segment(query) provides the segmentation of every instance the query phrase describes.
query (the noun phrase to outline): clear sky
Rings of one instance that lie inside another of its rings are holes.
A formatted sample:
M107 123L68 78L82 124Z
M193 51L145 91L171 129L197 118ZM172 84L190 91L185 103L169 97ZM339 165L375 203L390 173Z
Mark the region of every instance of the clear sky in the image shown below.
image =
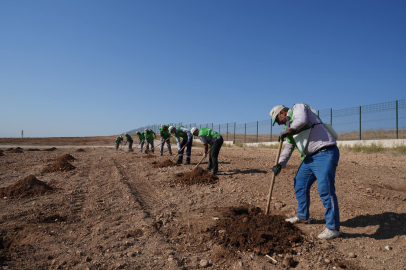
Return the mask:
M22 129L27 137L84 136L113 135L145 125L175 122L220 124L230 122L242 123L268 119L273 106L282 104L290 107L297 102L306 102L316 109L340 109L406 98L406 1L374 0L341 1L263 0L254 1L220 0L139 0L117 1L87 0L83 1L1 0L0 5L0 137L19 137Z

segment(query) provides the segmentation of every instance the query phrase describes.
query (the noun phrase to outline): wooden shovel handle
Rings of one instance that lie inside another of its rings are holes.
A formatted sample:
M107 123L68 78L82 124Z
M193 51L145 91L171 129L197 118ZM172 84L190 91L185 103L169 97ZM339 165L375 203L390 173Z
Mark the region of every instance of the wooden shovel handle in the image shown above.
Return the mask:
M170 160L172 161L179 155L179 151L180 152L186 147L188 143L187 143L181 148L182 149L178 151L178 153Z
M205 157L204 155L202 158L195 167L194 169L196 169L198 167Z
M269 191L268 200L266 208L265 214L267 214L269 213L269 209L272 196L273 189L275 180L275 176L274 172L272 176L271 185ZM275 166L278 165L279 158L280 156L283 143L283 140L281 140L279 146L277 157L276 156Z

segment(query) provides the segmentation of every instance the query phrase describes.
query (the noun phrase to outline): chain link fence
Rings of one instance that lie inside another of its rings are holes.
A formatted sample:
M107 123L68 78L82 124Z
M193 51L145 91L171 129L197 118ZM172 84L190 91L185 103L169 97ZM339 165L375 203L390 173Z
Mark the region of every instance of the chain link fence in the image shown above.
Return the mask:
M318 110L317 112L320 119L324 122L332 125L339 137L338 140L368 140L391 139L406 139L406 99L394 101L337 110L329 109ZM283 130L284 126L271 125L271 118L266 120L237 124L236 122L221 124L210 123L202 124L191 123L189 124L183 124L183 126L189 129L193 127L203 128L208 127L220 133L223 137L225 141L234 141L234 143L277 142L279 132ZM143 132L145 128L152 130L157 133L159 133L160 124L137 128L126 133L134 134L138 131ZM168 126L179 126L183 123L168 123Z

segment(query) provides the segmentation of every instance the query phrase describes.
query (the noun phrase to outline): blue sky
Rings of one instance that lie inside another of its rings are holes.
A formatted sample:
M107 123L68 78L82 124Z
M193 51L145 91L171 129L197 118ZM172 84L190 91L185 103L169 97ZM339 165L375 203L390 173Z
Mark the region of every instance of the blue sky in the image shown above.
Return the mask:
M86 136L113 135L145 125L171 122L220 124L230 122L242 123L268 119L273 106L283 104L289 107L298 102L306 102L316 109L340 109L406 98L406 1L292 1L251 1L223 0L179 1L175 0L109 1L96 0L80 1L25 1L3 0L0 4L0 137L18 137L23 129L27 137Z

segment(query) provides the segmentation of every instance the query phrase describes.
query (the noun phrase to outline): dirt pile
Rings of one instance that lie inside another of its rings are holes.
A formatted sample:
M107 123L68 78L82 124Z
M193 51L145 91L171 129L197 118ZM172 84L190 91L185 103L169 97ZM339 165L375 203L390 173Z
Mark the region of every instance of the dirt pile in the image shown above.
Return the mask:
M39 180L33 175L30 175L23 179L18 181L14 184L4 188L0 188L0 198L6 197L12 199L20 198L25 197L39 196L44 194L53 190L53 189L44 182Z
M42 169L43 172L64 172L74 170L76 167L71 164L67 161L63 160L56 160L53 164L49 165Z
M9 148L4 151L10 151L14 149L15 148Z
M57 162L57 160L70 161L74 161L77 159L75 158L69 154L64 154L66 155L63 155L55 159Z
M175 174L175 183L180 183L188 185L200 184L204 185L217 183L218 179L218 178L207 172L200 167L197 167L197 168L187 173L181 173Z
M153 162L152 163L153 166L152 167L156 168L171 167L176 166L176 164L170 160L168 158L167 160L160 162L155 161Z
M3 150L0 150L0 156L1 156L5 155L3 154Z
M284 217L277 215L265 215L260 208L250 208L244 206L240 207L227 209L223 214L223 218L219 219L214 227L208 229L214 239L221 245L226 248L231 248L237 250L246 251L250 250L260 254L294 254L292 247L297 243L301 243L303 240L301 236L302 232L291 223L285 222Z
M155 158L156 156L149 154L145 155L144 154L143 158Z
M41 150L44 151L54 151L58 149L54 147L53 147L51 148Z
M42 151L39 149L30 148L25 151Z
M77 152L85 152L85 150L81 148L80 148L75 151Z

